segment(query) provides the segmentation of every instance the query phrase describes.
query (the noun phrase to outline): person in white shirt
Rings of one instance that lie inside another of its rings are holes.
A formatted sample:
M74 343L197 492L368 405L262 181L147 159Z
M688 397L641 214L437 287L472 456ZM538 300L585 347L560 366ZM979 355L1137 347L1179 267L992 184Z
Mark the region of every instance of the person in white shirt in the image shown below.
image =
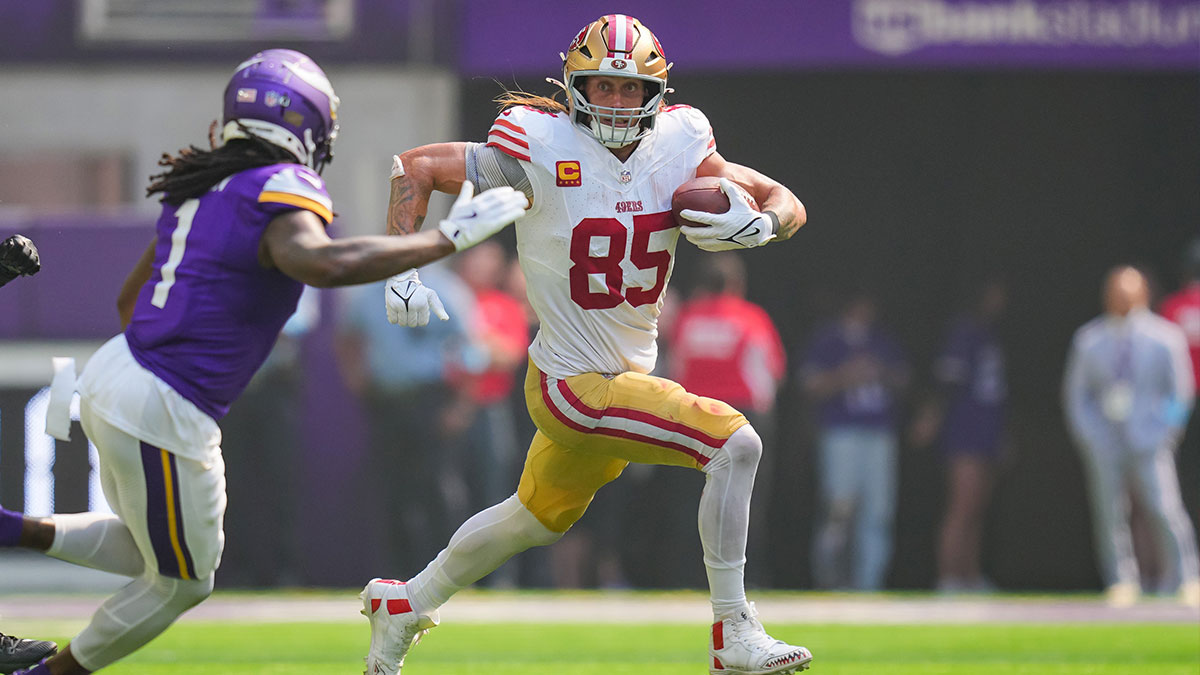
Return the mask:
M1098 562L1110 605L1129 606L1139 598L1139 573L1130 535L1128 495L1133 494L1145 508L1156 532L1162 560L1173 563L1180 577L1180 599L1187 604L1200 607L1200 577L1195 532L1183 506L1174 455L1194 401L1194 386L1185 336L1178 326L1149 310L1149 288L1145 276L1132 266L1119 266L1108 272L1104 288L1104 314L1081 327L1074 336L1064 377L1063 394L1068 426L1080 449L1087 476Z

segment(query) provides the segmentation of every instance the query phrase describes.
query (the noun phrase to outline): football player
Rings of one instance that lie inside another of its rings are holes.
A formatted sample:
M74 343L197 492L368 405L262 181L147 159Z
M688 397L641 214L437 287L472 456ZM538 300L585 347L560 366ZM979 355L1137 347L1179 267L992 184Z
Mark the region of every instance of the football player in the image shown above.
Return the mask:
M99 452L102 486L115 515L83 513L34 518L0 508L0 546L25 546L71 562L128 576L134 580L103 604L88 626L59 654L21 673L67 675L97 671L137 650L211 593L223 544L222 523L226 500L218 423L262 363L288 317L295 311L304 283L327 288L381 280L475 244L524 214L528 199L508 186L474 196L469 182L438 229L403 237L372 236L333 240L325 233L334 211L319 171L332 159L339 100L323 71L307 55L277 48L258 53L238 66L225 91L222 143L207 151L192 147L161 160L167 171L154 177L147 195L160 195L163 206L155 237L125 282L117 301L125 331L107 342L89 360L79 382L82 427Z
M666 106L669 63L654 35L635 18L614 14L588 24L574 38L563 56L565 103L520 92L507 93L485 144L441 143L407 151L394 162L388 230L407 234L420 226L431 191L453 192L462 182L512 186L530 198L532 206L517 226L518 255L541 327L532 344L526 386L527 407L537 427L516 494L467 520L433 562L407 582L376 578L361 593L372 632L367 673L397 674L414 639L438 623L438 606L524 549L555 542L584 512L598 489L618 476L629 462L685 466L706 473L698 520L714 615L710 636L709 666L712 673L791 673L808 667L810 651L769 637L745 597L743 576L750 497L762 444L744 416L724 402L692 395L672 381L647 375L655 365L657 322L680 231L699 248L712 251L750 248L791 237L807 220L803 205L786 187L754 170L726 161L719 153L708 121L700 111L684 105ZM683 212L702 226L676 227L670 210L673 190L696 176L717 176L730 198L740 185L763 207L760 213L736 197L726 214ZM389 282L392 287L418 288L408 295L436 308L436 293L411 272ZM386 309L393 323L411 323L412 303L405 309L389 296Z
M0 287L19 276L35 274L41 269L37 247L27 237L18 234L9 237L0 243ZM26 639L0 633L0 672L9 672L32 664L55 653L58 645L50 641Z

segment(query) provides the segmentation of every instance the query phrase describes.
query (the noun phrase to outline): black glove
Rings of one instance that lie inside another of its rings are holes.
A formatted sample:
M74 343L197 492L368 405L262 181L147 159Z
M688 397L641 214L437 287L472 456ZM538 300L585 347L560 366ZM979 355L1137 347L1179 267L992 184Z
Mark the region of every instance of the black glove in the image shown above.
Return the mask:
M0 287L21 275L32 275L40 271L40 262L38 252L32 241L21 235L14 235L0 243Z

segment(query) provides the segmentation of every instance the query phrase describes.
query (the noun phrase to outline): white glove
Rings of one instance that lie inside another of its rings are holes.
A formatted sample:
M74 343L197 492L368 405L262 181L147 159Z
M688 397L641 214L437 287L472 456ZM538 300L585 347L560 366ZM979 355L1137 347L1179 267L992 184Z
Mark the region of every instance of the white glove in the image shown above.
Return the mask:
M448 320L449 316L436 292L422 284L415 268L389 278L385 288L385 304L389 323L411 327L424 326L428 324L431 312L443 321Z
M730 207L728 211L719 214L687 209L680 212L681 217L709 226L680 226L680 232L692 243L705 251L720 251L751 248L761 246L775 238L775 223L770 215L754 210L740 193L740 188L726 177L719 180L722 191L729 199Z
M464 181L460 194L454 203L447 218L439 223L438 228L454 244L457 251L466 249L488 238L524 214L529 204L525 194L507 186L492 188L472 198L474 187L470 181Z

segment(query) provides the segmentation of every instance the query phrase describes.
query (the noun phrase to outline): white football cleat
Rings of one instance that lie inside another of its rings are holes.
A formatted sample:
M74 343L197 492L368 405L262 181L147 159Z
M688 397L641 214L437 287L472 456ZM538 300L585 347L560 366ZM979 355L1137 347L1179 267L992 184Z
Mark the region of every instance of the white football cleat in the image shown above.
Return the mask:
M363 602L363 614L368 617L371 627L371 640L366 662L365 675L399 675L406 655L428 630L438 625L440 619L437 610L428 615L419 615L414 612L410 604L405 583L397 580L376 578L369 582L360 595Z
M757 613L754 604L750 603L748 611L740 611L724 617L713 624L710 645L710 675L784 675L808 669L813 655L804 647L790 645L769 636L757 618Z

